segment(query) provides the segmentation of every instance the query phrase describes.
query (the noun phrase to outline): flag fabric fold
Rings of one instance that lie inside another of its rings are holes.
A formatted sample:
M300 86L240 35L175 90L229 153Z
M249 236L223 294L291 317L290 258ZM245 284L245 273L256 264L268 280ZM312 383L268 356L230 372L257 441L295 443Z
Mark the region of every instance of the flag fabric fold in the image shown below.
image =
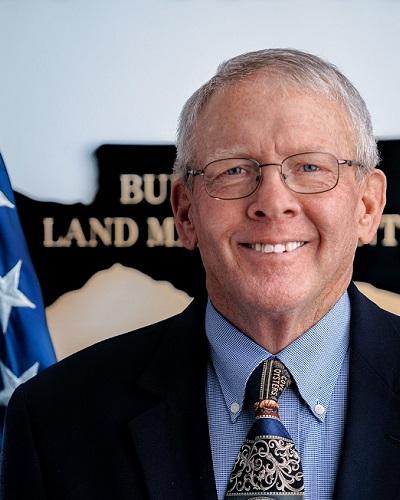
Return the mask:
M0 154L0 443L2 436L2 432L6 407L13 391L16 387L56 361L56 357L49 333L46 321L42 296L38 280L29 255L28 249L18 215L12 188L3 159Z

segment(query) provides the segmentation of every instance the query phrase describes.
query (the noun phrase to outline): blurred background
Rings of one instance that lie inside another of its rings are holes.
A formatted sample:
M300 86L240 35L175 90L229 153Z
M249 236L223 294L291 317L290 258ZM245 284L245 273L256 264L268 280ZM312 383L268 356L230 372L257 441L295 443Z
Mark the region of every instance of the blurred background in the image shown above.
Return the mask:
M312 52L335 63L353 82L366 100L372 115L376 136L380 138L398 138L400 134L400 74L399 51L400 2L393 0L115 0L0 0L0 145L14 188L36 199L58 201L91 203L96 193L97 172L92 154L99 145L105 143L153 144L174 142L177 117L185 99L212 74L221 61L242 52L269 47L291 47Z

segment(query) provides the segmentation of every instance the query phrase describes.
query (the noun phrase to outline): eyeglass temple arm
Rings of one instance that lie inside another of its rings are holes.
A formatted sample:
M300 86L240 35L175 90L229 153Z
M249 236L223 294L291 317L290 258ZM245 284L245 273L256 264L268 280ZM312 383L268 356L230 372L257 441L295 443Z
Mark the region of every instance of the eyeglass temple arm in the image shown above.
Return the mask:
M188 169L186 173L188 177L189 175L196 176L202 175L204 174L204 170L202 169L197 170L193 169Z
M361 167L363 165L360 162L352 160L338 160L338 164L341 165L353 166L357 166Z

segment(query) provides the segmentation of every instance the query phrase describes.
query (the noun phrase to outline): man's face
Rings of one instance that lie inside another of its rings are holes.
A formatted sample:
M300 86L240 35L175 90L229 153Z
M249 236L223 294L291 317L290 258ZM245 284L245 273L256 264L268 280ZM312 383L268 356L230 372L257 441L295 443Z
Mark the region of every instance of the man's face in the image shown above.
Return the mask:
M371 207L365 195L371 192L369 180L357 182L354 167L341 166L339 183L332 191L318 194L298 194L289 190L280 178L278 166L263 167L263 180L257 191L247 198L236 200L220 200L209 197L205 191L202 177L195 177L192 192L179 183L174 187L173 202L178 231L182 241L187 248L198 246L206 271L208 293L215 306L229 319L240 327L243 322L243 311L252 311L256 314L289 314L306 310L316 317L330 308L347 287L351 278L353 257L359 240L366 243L374 233L380 214L369 214ZM331 153L339 159L356 159L353 136L342 108L339 104L319 94L291 89L284 91L270 80L259 77L242 82L214 95L202 113L196 132L198 162L194 167L199 168L216 159L232 157L252 158L262 163L281 163L283 159L292 154L313 151ZM372 187L372 193L382 192L384 181L379 171ZM277 252L263 253L256 244L273 245ZM282 248L277 244L293 250L280 253Z

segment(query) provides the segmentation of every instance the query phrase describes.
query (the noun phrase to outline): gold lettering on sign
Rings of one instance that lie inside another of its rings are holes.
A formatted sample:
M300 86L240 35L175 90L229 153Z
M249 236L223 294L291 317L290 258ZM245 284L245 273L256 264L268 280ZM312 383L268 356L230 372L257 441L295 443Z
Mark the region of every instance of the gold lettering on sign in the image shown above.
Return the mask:
M135 244L138 238L139 232L138 225L133 219L124 217L116 217L114 220L115 233L114 246L117 247L129 247Z
M89 245L92 247L96 247L98 244L97 236L105 246L112 246L112 230L113 218L104 218L104 226L97 218L93 218L89 218L90 236Z
M120 200L121 204L137 204L141 202L144 198L144 194L142 189L142 185L143 181L142 177L136 174L121 174L120 177L121 191L121 195Z
M148 229L148 233L147 246L150 247L160 246L171 247L180 247L183 245L179 239L175 239L175 231L174 218L170 217L164 218L161 225L157 217L148 217L147 220Z
M46 247L70 247L74 239L78 247L84 247L89 246L89 243L86 239L81 226L79 220L75 218L71 220L69 228L67 233L64 237L60 236L57 240L54 240L53 235L54 218L43 218L44 228L44 238L43 245Z
M53 247L60 246L54 241L53 237L53 234L54 218L53 218L48 217L43 219L44 233L43 246L46 247Z
M379 227L381 229L383 229L383 237L380 241L380 245L384 247L394 247L398 246L398 241L396 237L396 229L400 229L400 214L383 214L381 220ZM378 242L377 233L374 238L369 245L376 246Z
M85 221L89 237L86 238L82 227L82 223L77 218L73 218L70 223L68 230L65 236L54 237L54 218L47 217L43 219L44 232L43 247L70 247L75 242L78 247L96 247L100 243L105 246L126 247L132 246L137 242L139 235L139 229L137 224L133 219L124 217L106 218L101 222L99 219L92 217Z
M395 232L396 228L400 228L400 214L383 214L382 219L380 225L384 230L384 237L381 242L382 246L389 247L394 247L398 245L398 241L397 241Z
M63 241L63 246L70 247L74 239L79 247L84 247L89 245L89 243L86 239L79 219L75 218L72 219L67 233Z
M142 176L135 174L120 174L120 180L121 190L120 203L125 205L130 204L137 204L142 202L143 200L152 205L160 205L169 199L169 187L176 177L172 174L161 174L157 175L150 173Z
M155 175L153 174L144 174L144 196L147 202L153 205L157 205L161 204L167 200L168 194L168 183L170 176L166 174ZM159 184L159 193L157 197L155 194L155 180L157 177Z

